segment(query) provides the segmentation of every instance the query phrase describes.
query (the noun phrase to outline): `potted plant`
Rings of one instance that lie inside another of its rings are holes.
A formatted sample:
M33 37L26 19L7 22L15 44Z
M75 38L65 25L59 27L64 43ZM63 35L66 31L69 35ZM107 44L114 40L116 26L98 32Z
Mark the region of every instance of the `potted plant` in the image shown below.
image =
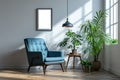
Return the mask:
M89 20L85 22L87 23L82 24L80 28L80 31L85 34L83 35L85 36L84 39L85 40L87 41L88 47L83 51L85 52L89 51L90 55L91 53L94 58L93 64L93 68L96 72L97 71L100 69L101 64L99 60L99 55L101 52L101 51L103 48L105 42L110 40L110 38L105 32L104 30L105 26L104 28L104 23L106 15L105 11L101 10L97 12L96 11L96 16L94 16L92 21Z
M87 60L82 60L81 62L83 71L86 72L90 72L92 67L92 63L86 59Z
M58 46L63 47L67 46L65 47L70 48L72 49L72 53L76 54L74 53L76 53L76 49L80 44L81 46L81 42L80 39L81 41L81 36L78 34L70 30L69 30L65 33L66 37L58 44Z

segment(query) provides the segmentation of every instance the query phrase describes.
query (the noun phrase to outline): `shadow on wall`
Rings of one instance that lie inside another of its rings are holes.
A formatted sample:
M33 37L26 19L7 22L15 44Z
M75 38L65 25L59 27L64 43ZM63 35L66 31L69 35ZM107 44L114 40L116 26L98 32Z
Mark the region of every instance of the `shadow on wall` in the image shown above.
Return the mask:
M2 64L5 64L3 65L1 65L5 68L13 68L17 69L22 68L26 68L27 65L28 67L27 59L27 55L25 51L25 49L20 49L22 50L17 50L12 52L8 52L10 53L5 56L3 56L1 57L2 61L0 61ZM6 67L6 65L7 65L7 66ZM23 67L23 65L24 65L24 66Z
M39 37L43 38L48 46L49 50L59 50L63 49L66 51L65 48L57 48L57 45L64 37L65 32L69 29L67 28L63 28L62 25L66 20L67 12L66 0L57 0L53 1L49 0L42 0L42 2L41 4L41 0L34 0L36 1L30 0L25 0L27 1L19 0L13 0L9 1L7 0L4 0L0 1L0 23L0 52L0 66L16 66L15 68L28 65L26 53L24 47L22 47L20 50L19 47L23 46L24 46L24 38L33 37ZM72 24L73 23L74 23L74 27L70 29L77 30L78 30L78 26L85 20L89 18L93 15L92 11L94 11L92 8L92 2L96 0L79 0L73 1L75 0L69 0L69 18ZM35 31L35 19L35 9L38 8L53 8L53 30L48 32L49 31ZM65 54L68 53L68 52L65 52ZM87 9L90 8L92 9ZM62 3L62 7L61 5ZM59 4L56 4L57 3ZM97 3L96 4L97 6Z

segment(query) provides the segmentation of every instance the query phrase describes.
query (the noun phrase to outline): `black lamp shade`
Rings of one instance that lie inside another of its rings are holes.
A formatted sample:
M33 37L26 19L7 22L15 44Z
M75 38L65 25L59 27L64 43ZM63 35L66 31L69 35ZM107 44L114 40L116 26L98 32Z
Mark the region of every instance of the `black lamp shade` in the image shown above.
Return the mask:
M73 27L73 24L71 23L67 20L62 26L63 27Z
M68 21L68 0L67 1L67 18L66 22L61 26L63 27L73 27L73 24Z

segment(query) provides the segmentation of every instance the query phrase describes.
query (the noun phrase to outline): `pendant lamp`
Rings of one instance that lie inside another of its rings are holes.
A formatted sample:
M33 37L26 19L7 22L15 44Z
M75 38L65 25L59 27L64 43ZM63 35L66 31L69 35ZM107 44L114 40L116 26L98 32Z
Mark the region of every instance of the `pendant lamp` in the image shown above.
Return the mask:
M68 15L68 0L67 1L67 17L66 22L61 26L64 27L73 27L73 24L69 22Z

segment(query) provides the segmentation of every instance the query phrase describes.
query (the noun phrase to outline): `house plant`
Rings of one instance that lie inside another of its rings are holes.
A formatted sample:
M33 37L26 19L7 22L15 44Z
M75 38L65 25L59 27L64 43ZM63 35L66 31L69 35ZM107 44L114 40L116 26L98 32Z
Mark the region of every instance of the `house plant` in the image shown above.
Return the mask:
M81 31L84 35L83 39L84 38L85 41L86 39L88 46L84 51L84 52L88 52L89 51L90 55L91 53L94 58L93 64L91 65L93 65L93 69L96 71L98 71L100 68L101 64L99 60L99 55L101 52L103 48L105 42L110 40L110 38L105 32L104 30L105 26L104 28L104 23L106 15L105 11L101 10L97 12L96 13L96 17L95 15L91 21L89 20L85 22L85 23L81 25L80 29L80 33Z
M76 48L81 45L81 36L80 35L76 33L71 30L69 30L65 33L66 37L57 45L61 47L65 47L65 45L68 49L71 48L72 49L72 53L76 54Z
M81 62L83 71L86 72L90 72L91 71L92 63L86 59L87 60L82 60Z

